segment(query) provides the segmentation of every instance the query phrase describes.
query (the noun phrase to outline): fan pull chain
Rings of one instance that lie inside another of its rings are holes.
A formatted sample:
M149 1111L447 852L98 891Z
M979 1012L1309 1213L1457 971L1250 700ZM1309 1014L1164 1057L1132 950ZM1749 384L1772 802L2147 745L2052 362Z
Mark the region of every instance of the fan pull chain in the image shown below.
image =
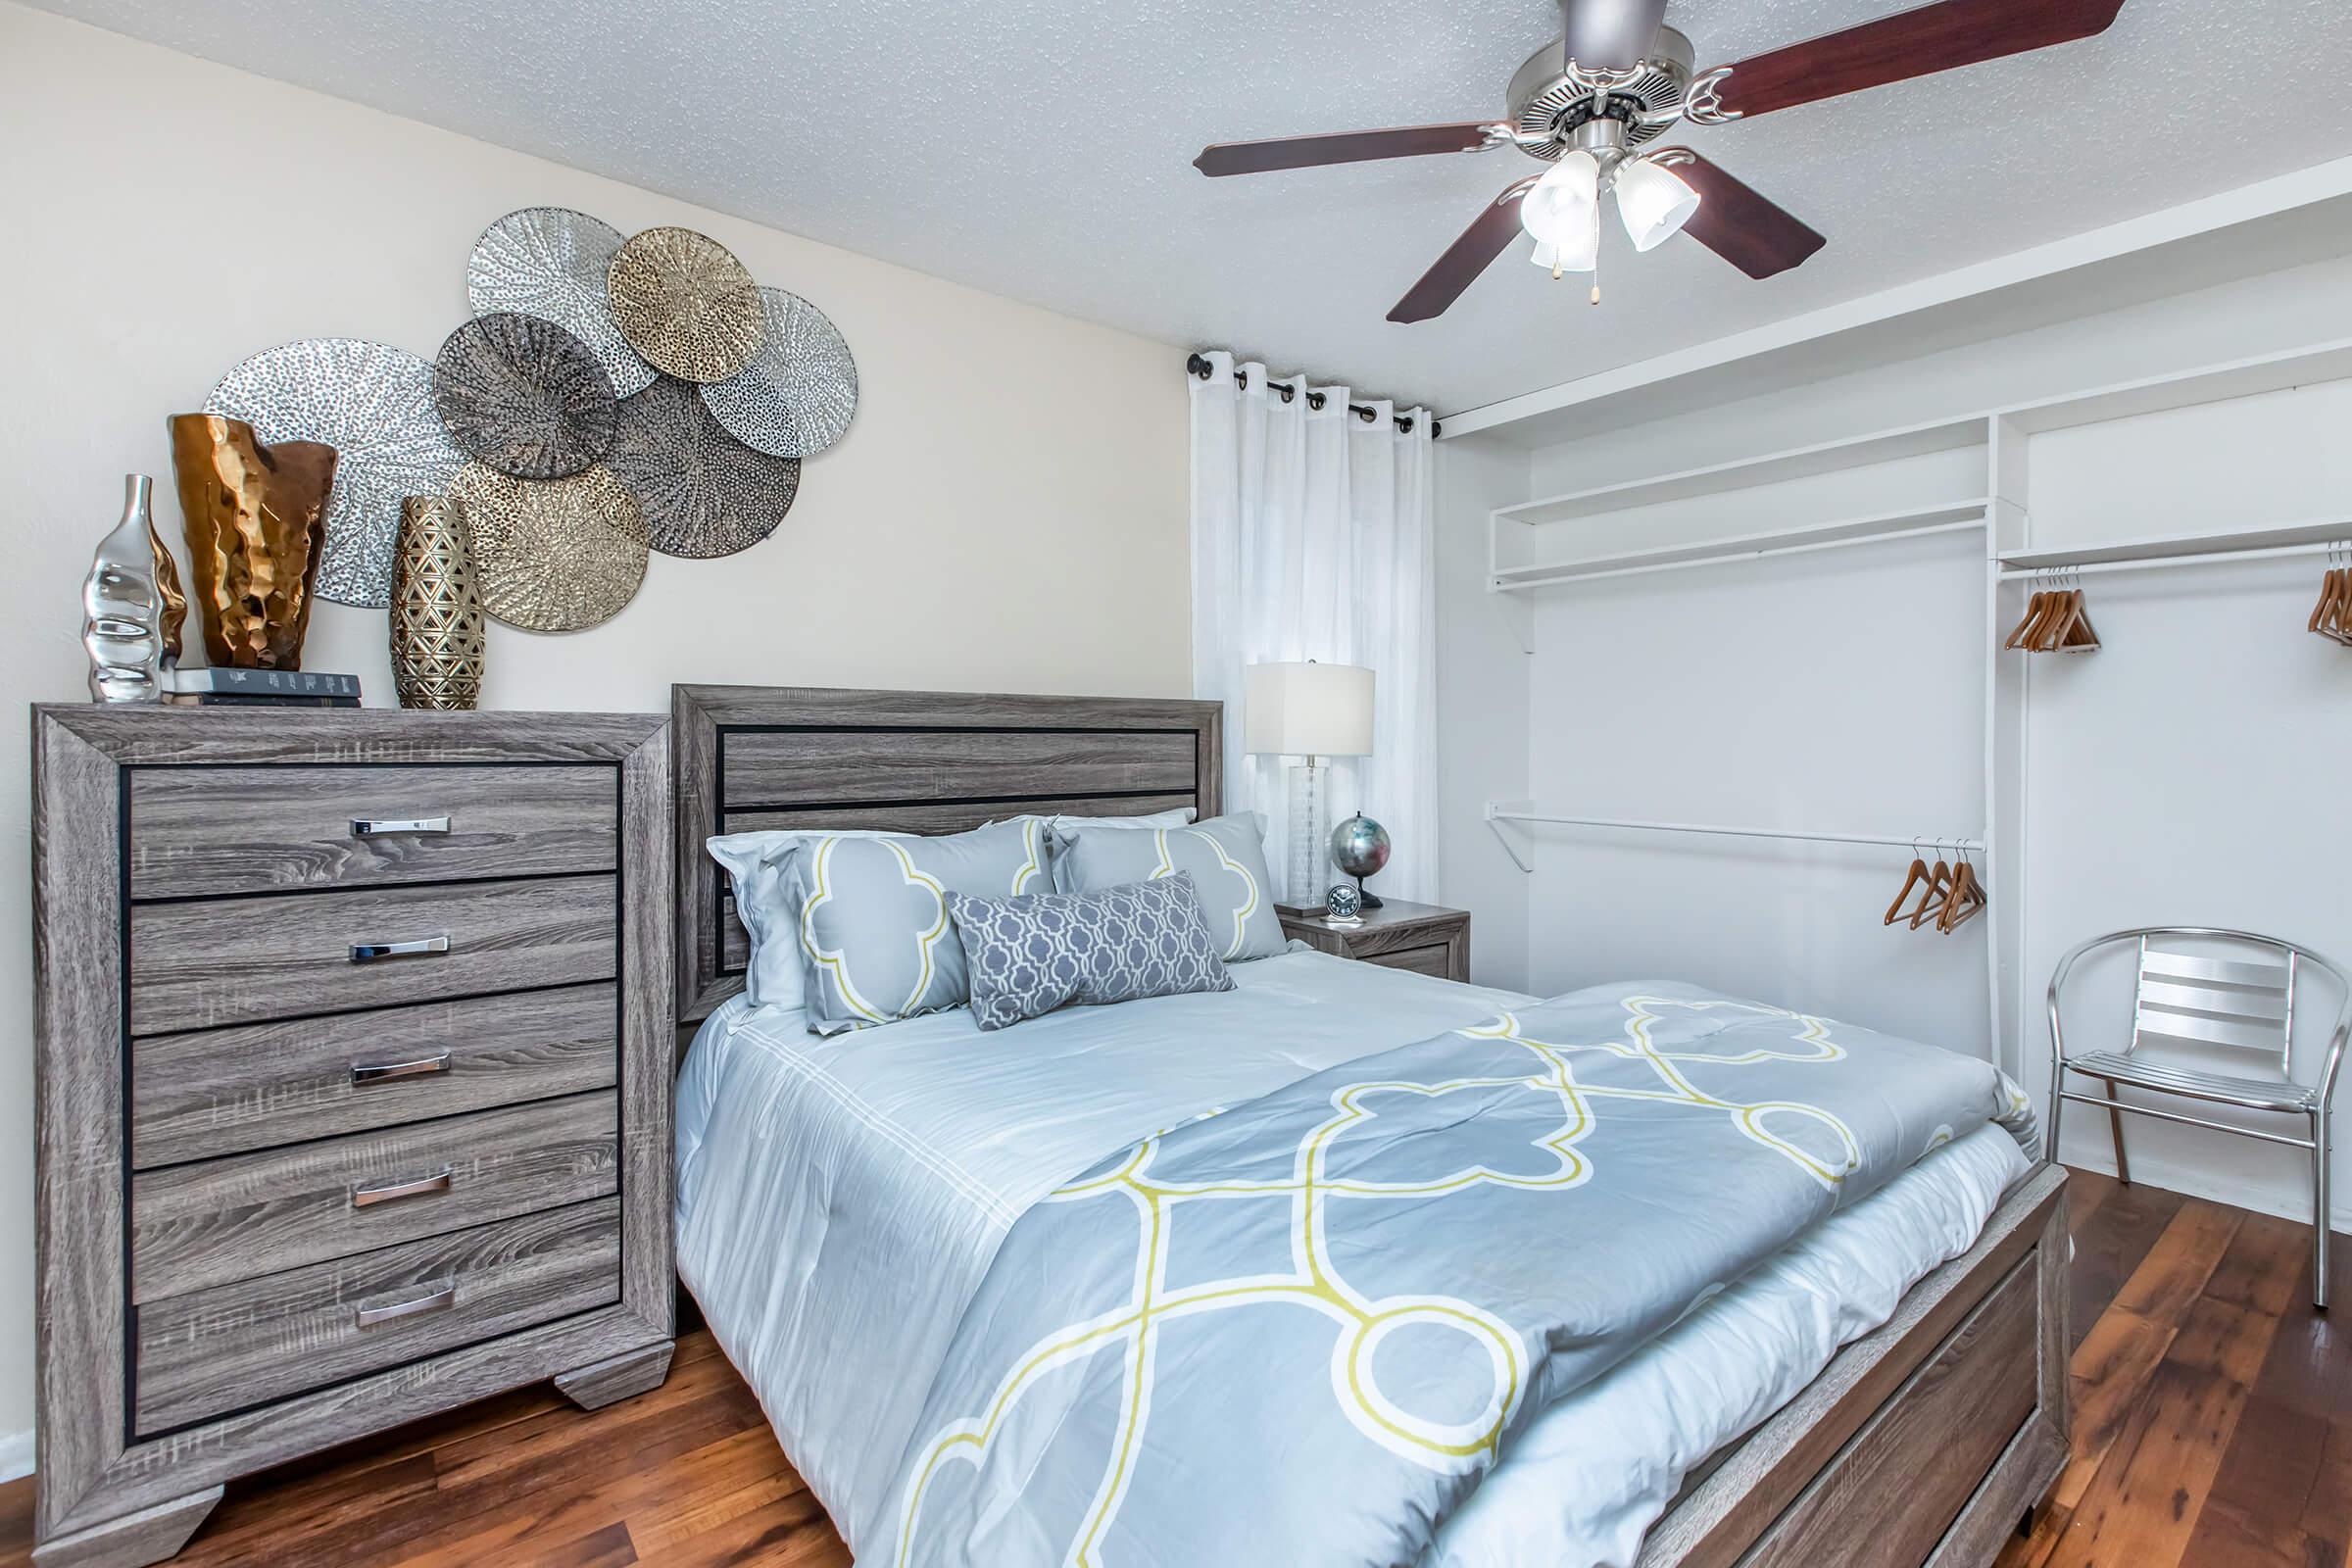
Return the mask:
M1599 253L1600 247L1596 244L1594 249L1592 284L1589 303L1596 307L1600 302L1600 289L1598 279L1598 272L1600 264Z

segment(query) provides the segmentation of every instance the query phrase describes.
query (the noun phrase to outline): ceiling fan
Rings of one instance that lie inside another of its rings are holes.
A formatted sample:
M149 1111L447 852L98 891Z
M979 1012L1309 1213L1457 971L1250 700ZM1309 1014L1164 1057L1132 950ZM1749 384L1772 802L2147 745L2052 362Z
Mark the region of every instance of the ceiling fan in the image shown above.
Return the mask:
M1600 198L1612 194L1629 236L1642 252L1684 230L1757 280L1799 265L1825 244L1823 236L1706 159L1682 146L1642 150L1679 122L1712 125L2094 35L2113 23L2125 0L1941 0L1728 65L1697 72L1690 39L1662 23L1668 0L1561 0L1564 35L1531 55L1508 84L1506 119L1216 144L1204 148L1195 166L1213 176L1511 146L1553 167L1504 188L1387 316L1407 323L1440 316L1522 230L1537 241L1532 260L1554 272L1596 270Z

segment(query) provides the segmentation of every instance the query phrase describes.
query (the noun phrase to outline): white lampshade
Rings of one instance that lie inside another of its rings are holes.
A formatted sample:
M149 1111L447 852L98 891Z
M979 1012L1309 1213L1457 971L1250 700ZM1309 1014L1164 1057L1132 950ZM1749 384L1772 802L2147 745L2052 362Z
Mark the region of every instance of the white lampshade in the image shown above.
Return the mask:
M1361 666L1306 662L1257 663L1247 667L1244 702L1245 749L1248 753L1320 757L1368 755L1372 749L1374 710L1374 671Z
M1619 166L1614 181L1618 210L1627 232L1639 252L1645 252L1679 231L1700 206L1700 194L1668 170L1648 160L1635 160Z
M1576 149L1567 153L1522 198L1519 209L1522 227L1537 241L1532 261L1544 268L1587 272L1594 269L1598 244L1598 162L1591 153Z

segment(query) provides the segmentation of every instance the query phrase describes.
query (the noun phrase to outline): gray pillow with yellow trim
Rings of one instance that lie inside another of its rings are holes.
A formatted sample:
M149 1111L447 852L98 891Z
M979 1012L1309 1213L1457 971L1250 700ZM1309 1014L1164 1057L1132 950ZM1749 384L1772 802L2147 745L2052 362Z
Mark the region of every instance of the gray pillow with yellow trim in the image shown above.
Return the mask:
M951 836L867 838L813 833L795 848L786 876L787 906L796 910L808 1026L828 1035L965 1004L969 1000L965 956L947 909L948 893L999 898L1047 890L1046 824L1031 819L1000 823Z
M1075 817L1058 821L1054 876L1058 892L1096 892L1126 883L1190 872L1210 933L1221 957L1229 962L1280 955L1288 946L1273 902L1260 831L1251 815L1234 813L1184 827L1145 828L1097 825Z

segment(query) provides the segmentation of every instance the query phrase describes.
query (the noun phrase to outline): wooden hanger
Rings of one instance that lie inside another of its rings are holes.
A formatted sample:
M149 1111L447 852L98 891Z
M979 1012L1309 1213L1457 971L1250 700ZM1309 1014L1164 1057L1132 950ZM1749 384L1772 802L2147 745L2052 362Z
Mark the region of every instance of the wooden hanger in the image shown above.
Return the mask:
M1903 906L1914 889L1924 879L1932 879L1932 874L1915 845L1915 853L1901 889L1886 910L1883 924L1891 926L1905 915Z
M2331 565L2325 578L2320 599L2306 628L2344 645L2352 645L2352 625L2346 622L2346 609L2352 609L2352 568L2338 564ZM2330 559L2334 558L2337 546L2330 545Z
M1939 915L1950 896L1953 870L1938 847L1938 859L1932 871L1930 882L1919 906L1911 913L1910 928L1915 931L1930 919Z
M2078 586L2055 593L2056 608L2039 630L2039 635L2028 644L2034 652L2092 651L2101 645L2086 613L2084 595Z
M2031 597L2025 614L2003 645L2005 650L2015 650L2030 646L2031 634L2045 612L2047 601L2052 596L2037 589Z
M1971 864L1964 857L1954 875L1954 888L1937 921L1937 930L1943 934L1949 934L1984 908L1989 902Z

